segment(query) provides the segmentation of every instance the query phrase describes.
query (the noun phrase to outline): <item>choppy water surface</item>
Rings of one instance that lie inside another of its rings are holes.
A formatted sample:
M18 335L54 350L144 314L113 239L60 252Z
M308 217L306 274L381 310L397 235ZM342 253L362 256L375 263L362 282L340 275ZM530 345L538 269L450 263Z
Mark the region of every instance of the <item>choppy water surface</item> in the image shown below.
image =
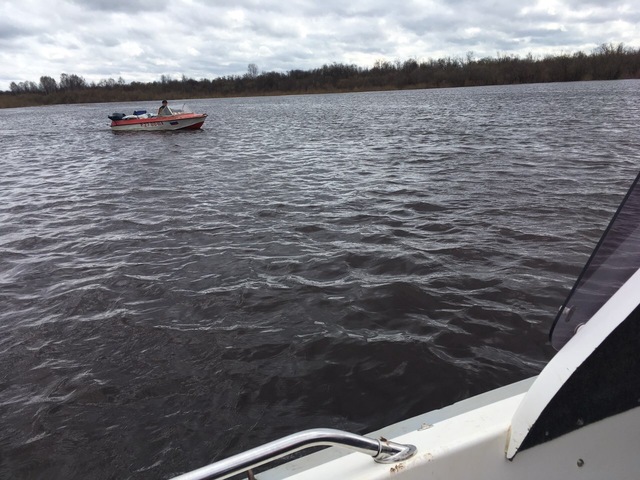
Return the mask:
M106 114L156 105L112 104L0 110L0 478L165 478L293 432L312 427L337 427L361 433L537 373L552 355L546 336L557 309L639 167L640 81L622 81L336 95L191 101L189 106L210 115L202 131L175 133L112 133Z

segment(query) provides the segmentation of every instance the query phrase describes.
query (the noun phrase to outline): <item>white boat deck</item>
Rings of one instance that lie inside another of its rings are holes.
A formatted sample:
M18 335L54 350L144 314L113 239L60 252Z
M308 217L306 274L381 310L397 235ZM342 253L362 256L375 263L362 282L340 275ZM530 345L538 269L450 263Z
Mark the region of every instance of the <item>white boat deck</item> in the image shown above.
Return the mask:
M431 461L437 452L433 449L424 450L417 444L426 442L438 445L441 440L435 439L450 427L445 423L455 419L467 424L463 434L459 426L450 426L456 434L452 442L461 444L463 437L472 442L478 442L480 432L483 437L505 434L509 427L512 416L524 395L537 377L534 377L469 398L446 407L419 415L366 435L372 438L384 437L402 443L410 443L419 447L418 454L414 458L396 465L384 465L375 463L370 457L336 447L332 447L306 456L261 473L256 477L260 480L277 480L288 478L299 480L315 478L322 478L323 470L338 468L342 474L331 473L334 478L388 478L389 473L396 474L408 470L421 459ZM481 428L475 422L481 419L491 427L491 433L485 424ZM471 411L474 418L480 409L484 409L480 417L473 419L469 417ZM466 434L469 429L476 432L472 439ZM359 471L368 473L365 477L355 475ZM502 456L504 460L504 447L507 443L502 443Z
M414 444L418 449L417 455L407 460L391 465L379 464L366 455L341 451L334 447L296 460L256 475L256 480L322 480L372 480L394 478L405 480L456 480L460 479L517 480L559 479L566 480L598 480L609 478L620 480L637 480L640 469L640 457L637 453L640 445L640 407L577 430L554 441L520 453L513 461L506 459L506 452L511 420L535 377L457 403L449 407L424 414L372 433L371 437L382 435L397 442Z

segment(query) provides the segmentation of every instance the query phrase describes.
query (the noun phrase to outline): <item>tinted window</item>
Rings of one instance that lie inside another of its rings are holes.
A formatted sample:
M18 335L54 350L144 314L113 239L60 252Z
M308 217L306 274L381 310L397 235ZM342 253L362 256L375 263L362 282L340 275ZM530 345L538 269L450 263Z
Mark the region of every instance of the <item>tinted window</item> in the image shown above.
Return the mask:
M595 249L573 288L554 321L550 334L550 339L553 347L559 350L575 333L577 328L587 322L606 302L640 267L640 198L639 173Z

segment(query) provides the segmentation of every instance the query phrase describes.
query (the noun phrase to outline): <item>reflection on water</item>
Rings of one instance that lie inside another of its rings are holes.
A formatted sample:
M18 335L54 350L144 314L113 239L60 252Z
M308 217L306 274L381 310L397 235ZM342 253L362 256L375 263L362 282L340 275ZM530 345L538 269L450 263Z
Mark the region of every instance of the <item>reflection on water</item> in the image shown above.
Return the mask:
M203 130L194 132L113 134L106 116L116 109L128 110L145 106L111 104L0 110L2 156L0 160L0 331L0 403L2 410L0 476L28 478L163 478L295 431L313 427L338 427L361 433L537 373L552 354L546 336L558 307L638 169L639 81L628 81L396 92L194 101L191 108L210 114Z

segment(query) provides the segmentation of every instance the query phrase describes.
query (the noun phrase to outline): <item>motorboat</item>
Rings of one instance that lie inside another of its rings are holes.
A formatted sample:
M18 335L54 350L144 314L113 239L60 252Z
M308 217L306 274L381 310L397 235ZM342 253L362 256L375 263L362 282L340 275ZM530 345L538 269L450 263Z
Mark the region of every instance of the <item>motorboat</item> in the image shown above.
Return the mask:
M302 431L175 477L180 480L222 479L247 472L248 477L259 480L364 479L386 478L444 480L478 479L511 480L548 478L565 480L638 479L640 469L640 301L640 187L638 174L554 320L549 340L557 352L539 375L400 422L364 436L333 429L314 429ZM315 446L331 446L255 474L255 469L295 452Z
M113 113L107 117L112 121L110 126L113 131L163 131L186 130L196 130L201 128L208 114L200 113L192 113L181 110L173 110L166 107L166 114L160 115L149 113L145 110L136 110L130 115L122 113Z

